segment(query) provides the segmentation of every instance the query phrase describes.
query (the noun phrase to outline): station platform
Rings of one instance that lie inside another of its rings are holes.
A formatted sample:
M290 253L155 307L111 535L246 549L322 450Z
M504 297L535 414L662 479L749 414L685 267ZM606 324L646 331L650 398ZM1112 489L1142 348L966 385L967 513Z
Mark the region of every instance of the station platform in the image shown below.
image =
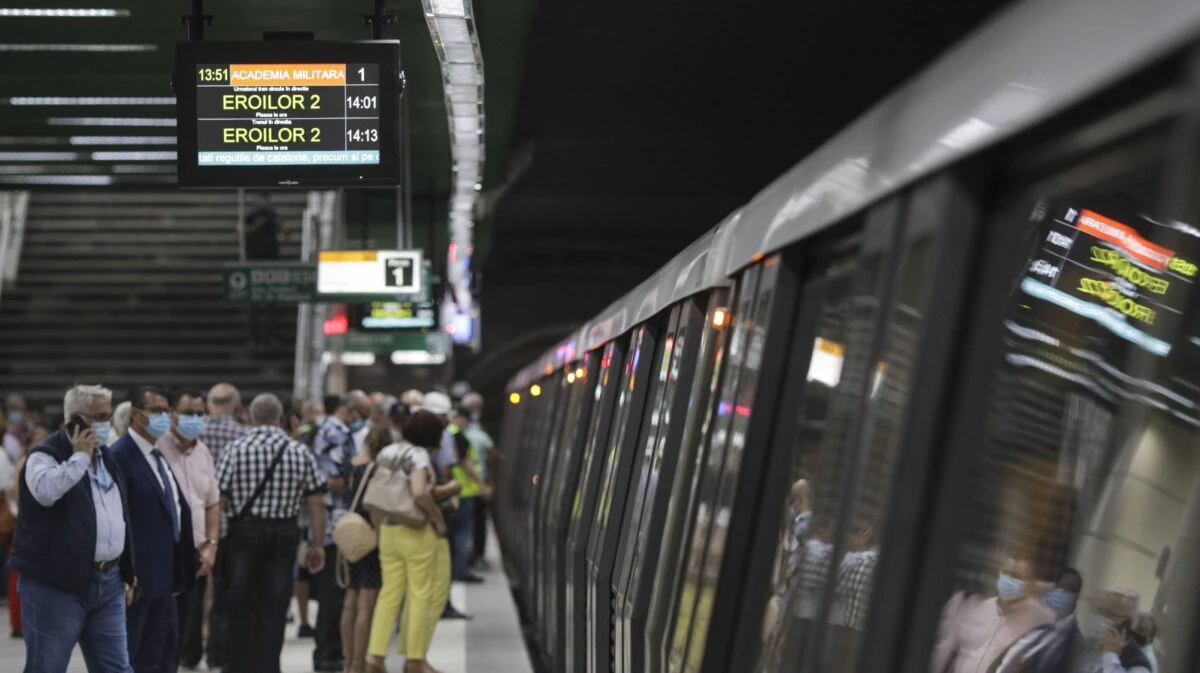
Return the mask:
M428 657L430 663L444 673L532 673L532 666L523 641L517 612L499 556L499 547L493 534L488 545L489 570L479 573L487 581L476 585L453 584L451 592L452 605L475 618L469 621L445 620L439 622ZM288 636L281 658L281 673L310 673L312 669L313 640L296 638L297 624L288 624ZM0 671L15 672L23 670L25 658L23 641L0 637ZM386 667L390 673L398 673L403 670L404 659L396 653L396 645L393 641ZM88 673L78 647L67 673ZM313 600L311 616L315 623L317 603ZM197 671L208 670L203 665Z

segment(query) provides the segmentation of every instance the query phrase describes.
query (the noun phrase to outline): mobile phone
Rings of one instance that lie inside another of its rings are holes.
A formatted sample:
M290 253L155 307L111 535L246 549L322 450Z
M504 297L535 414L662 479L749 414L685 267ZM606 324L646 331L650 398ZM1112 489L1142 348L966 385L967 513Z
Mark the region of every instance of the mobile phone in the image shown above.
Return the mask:
M65 428L68 438L73 437L77 431L81 431L85 429L90 429L90 424L85 421L79 416L75 416L66 424Z

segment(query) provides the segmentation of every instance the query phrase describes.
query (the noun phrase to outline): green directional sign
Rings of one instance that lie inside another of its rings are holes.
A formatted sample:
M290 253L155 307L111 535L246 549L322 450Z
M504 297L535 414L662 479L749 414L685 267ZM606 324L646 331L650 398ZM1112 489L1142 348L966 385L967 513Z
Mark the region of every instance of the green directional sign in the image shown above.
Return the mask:
M225 301L241 304L260 303L303 303L316 301L317 278L316 265L296 262L236 262L223 265L222 273L223 297Z
M389 353L393 351L404 350L425 351L429 349L429 337L426 333L418 332L395 332L385 333L351 332L344 335L331 335L326 337L326 346L331 349L336 348L343 351L370 352L375 353Z

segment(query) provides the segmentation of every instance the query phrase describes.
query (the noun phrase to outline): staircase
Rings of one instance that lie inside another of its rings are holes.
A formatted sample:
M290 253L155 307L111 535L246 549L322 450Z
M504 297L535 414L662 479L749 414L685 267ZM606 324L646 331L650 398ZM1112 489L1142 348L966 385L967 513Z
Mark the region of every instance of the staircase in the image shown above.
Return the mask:
M240 388L245 404L258 391L289 392L293 386L295 307L279 306L278 338L288 345L285 353L253 353L249 347L249 308L222 302L221 264L239 259L237 194L233 192L110 192L34 193L30 198L16 287L6 288L0 307L0 393L20 392L32 403L60 410L63 392L74 383L98 383L113 389L119 400L134 386L155 385L170 389L185 386L206 389L217 381L229 381ZM282 259L299 259L299 236L306 193L280 193L271 197L286 227L280 251Z

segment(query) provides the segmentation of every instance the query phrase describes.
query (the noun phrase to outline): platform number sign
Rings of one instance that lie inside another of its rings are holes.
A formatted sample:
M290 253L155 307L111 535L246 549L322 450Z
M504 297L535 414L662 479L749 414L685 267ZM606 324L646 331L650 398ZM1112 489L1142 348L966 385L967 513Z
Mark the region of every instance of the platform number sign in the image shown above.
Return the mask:
M410 288L416 284L416 269L415 260L411 257L394 257L385 259L385 277L384 282L387 287Z

